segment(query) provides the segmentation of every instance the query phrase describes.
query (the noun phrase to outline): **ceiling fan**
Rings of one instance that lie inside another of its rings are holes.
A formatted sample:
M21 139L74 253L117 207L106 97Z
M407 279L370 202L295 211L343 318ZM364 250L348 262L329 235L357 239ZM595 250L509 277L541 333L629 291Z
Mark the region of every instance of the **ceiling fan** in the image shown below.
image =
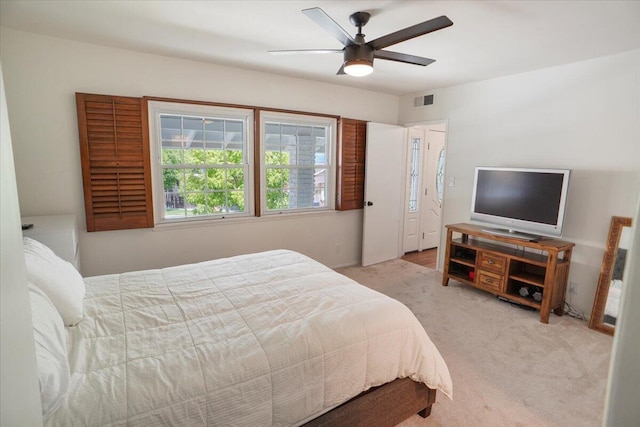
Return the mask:
M302 12L327 31L344 45L343 49L278 50L270 50L270 54L297 54L344 53L344 61L337 74L348 74L354 76L365 76L373 72L373 62L374 58L424 66L428 65L436 61L431 59L397 52L382 50L389 46L451 26L453 22L446 16L441 16L403 29L378 38L372 41L366 42L362 33L362 28L370 20L370 14L366 12L354 12L349 18L351 23L358 28L358 33L353 37L348 33L320 8L316 7L302 10Z

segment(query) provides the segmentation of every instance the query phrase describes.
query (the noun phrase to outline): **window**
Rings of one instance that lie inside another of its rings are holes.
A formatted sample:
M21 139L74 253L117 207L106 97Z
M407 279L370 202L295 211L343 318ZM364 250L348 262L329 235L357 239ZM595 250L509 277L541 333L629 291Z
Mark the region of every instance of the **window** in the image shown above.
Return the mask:
M446 152L444 146L440 152L438 157L438 161L436 177L436 186L438 202L441 207L443 199L444 179L444 167Z
M331 118L268 112L262 112L261 117L261 190L262 210L265 214L295 211L333 209L334 205L334 171L332 159L336 128L336 120Z
M203 105L149 101L149 111L155 215L158 223L205 218L217 218L253 215L253 175L252 161L253 133L252 129L253 111L248 109L226 108Z
M418 211L418 205L419 199L418 195L420 184L420 147L421 139L413 137L411 145L411 164L409 186L409 204L408 208L409 212L414 212Z
M364 161L367 122L341 118L341 141L336 161L338 117L298 112L283 113L251 107L161 99L149 97L140 98L77 93L76 97L87 226L87 231L98 231L146 228L165 223L284 213L361 209L364 189ZM259 132L253 128L257 116L261 116Z

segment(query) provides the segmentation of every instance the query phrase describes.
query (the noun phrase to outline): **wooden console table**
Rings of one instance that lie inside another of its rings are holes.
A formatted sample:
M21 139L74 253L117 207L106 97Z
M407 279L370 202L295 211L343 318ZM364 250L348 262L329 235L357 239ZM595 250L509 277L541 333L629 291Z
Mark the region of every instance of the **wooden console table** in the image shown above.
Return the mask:
M450 279L460 282L508 299L508 300L540 310L540 321L547 324L551 309L558 316L563 316L571 256L574 243L544 237L536 241L532 241L489 233L479 226L463 223L447 225L447 238L442 286L447 286ZM524 297L519 292L524 286L530 294ZM454 239L454 233L461 235ZM534 293L538 298L533 298Z

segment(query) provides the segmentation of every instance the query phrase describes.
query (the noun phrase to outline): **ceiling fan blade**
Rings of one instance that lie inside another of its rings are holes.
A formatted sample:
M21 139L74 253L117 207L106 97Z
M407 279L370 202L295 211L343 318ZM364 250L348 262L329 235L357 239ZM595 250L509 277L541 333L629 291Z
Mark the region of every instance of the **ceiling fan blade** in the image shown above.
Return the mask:
M306 54L321 54L338 53L342 53L344 49L310 49L306 50L271 50L267 52L273 55L285 55Z
M317 7L313 8L305 9L301 11L333 36L345 46L357 44L355 40L338 24L320 8Z
M375 49L378 50L434 31L436 31L450 26L454 23L445 16L441 16L436 18L417 24L381 37L367 43Z
M344 70L344 63L340 68L336 74L337 75L344 75L346 74Z
M406 63L423 66L426 66L436 61L433 59L422 57L401 53L383 50L379 50L374 52L374 58L394 61L399 62Z

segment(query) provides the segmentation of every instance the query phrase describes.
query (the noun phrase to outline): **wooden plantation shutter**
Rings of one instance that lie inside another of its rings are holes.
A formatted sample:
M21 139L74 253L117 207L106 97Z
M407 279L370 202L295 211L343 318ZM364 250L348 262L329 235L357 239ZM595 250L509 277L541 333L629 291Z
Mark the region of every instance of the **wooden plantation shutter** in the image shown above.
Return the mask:
M337 210L344 210L359 209L363 208L364 196L365 163L366 145L366 121L362 121L342 118L341 121L341 140L339 145L338 158L337 183L337 193L336 206Z
M140 98L76 93L76 96L87 227L87 231L101 231L153 227L152 195L146 103Z

